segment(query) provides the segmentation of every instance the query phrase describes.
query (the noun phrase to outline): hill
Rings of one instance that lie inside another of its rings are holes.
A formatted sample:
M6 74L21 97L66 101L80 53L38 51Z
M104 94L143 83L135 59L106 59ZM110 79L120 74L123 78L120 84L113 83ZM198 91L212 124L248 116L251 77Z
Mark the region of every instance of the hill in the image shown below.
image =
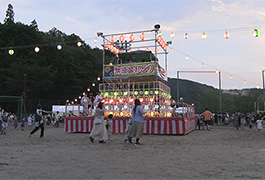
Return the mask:
M192 81L183 79L179 79L179 97L183 97L184 101L190 104L194 103L197 111L203 111L206 107L210 109L215 112L219 112L219 89L207 85ZM239 90L234 89L230 90L222 90L221 100L222 108L222 112L228 112L241 111L250 112L256 108L263 110L264 108L265 92L261 89L245 89ZM171 94L174 99L177 100L177 78L168 78L168 85L171 89Z

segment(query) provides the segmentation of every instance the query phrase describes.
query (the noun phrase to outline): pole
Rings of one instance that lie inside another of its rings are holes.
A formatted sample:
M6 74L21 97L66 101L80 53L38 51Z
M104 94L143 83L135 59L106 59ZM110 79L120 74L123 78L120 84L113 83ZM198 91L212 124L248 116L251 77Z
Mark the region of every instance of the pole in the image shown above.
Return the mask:
M221 89L221 73L219 70L219 111L222 112L221 99L222 94Z
M177 71L177 104L179 101L179 71Z

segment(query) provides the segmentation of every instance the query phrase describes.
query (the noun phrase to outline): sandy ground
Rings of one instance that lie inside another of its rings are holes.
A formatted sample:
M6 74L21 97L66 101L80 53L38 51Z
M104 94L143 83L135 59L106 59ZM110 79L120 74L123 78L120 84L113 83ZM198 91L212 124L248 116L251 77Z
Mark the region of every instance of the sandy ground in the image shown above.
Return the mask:
M44 139L39 137L39 131L34 134L31 138L28 138L30 130L26 127L25 131L18 130L14 131L12 126L8 126L7 135L0 135L0 179L265 179L265 148L264 143L265 129L259 134L256 129L249 129L237 131L232 127L222 127L214 126L212 131L196 130L189 134L184 136L162 135L144 135L141 140L142 146L135 146L132 144L123 144L124 135L118 134L112 135L113 142L108 142L105 144L93 143L89 142L88 133L65 133L63 127L62 123L58 129L51 126L46 126Z

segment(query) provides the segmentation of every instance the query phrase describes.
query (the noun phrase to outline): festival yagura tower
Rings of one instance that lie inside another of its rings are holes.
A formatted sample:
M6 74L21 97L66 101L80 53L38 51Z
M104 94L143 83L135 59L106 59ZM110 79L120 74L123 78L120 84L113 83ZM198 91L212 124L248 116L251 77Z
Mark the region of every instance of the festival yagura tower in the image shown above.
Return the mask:
M167 43L163 40L159 31L160 25L155 25L154 29L150 30L112 34L105 35L102 33L97 33L97 35L103 38L103 78L102 76L103 83L99 85L99 90L104 98L104 102L106 110L106 116L110 113L114 114L115 117L124 117L131 116L131 110L134 104L134 99L138 97L145 110L149 110L146 116L151 117L155 116L166 117L171 117L170 105L171 101L170 89L167 85L167 46L173 42L169 41ZM112 52L117 56L111 63L105 65L105 53L106 49ZM159 65L158 54L163 54L165 58L165 69Z

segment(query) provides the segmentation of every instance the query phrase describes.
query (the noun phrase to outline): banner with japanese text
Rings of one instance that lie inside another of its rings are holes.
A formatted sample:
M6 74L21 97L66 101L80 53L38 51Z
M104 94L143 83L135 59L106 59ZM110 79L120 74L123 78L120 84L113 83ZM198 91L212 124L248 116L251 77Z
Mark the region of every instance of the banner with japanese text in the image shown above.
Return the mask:
M107 79L112 78L127 78L140 77L153 76L157 75L156 72L156 63L154 62L141 62L139 63L130 63L114 65L104 65L104 73L103 78Z

